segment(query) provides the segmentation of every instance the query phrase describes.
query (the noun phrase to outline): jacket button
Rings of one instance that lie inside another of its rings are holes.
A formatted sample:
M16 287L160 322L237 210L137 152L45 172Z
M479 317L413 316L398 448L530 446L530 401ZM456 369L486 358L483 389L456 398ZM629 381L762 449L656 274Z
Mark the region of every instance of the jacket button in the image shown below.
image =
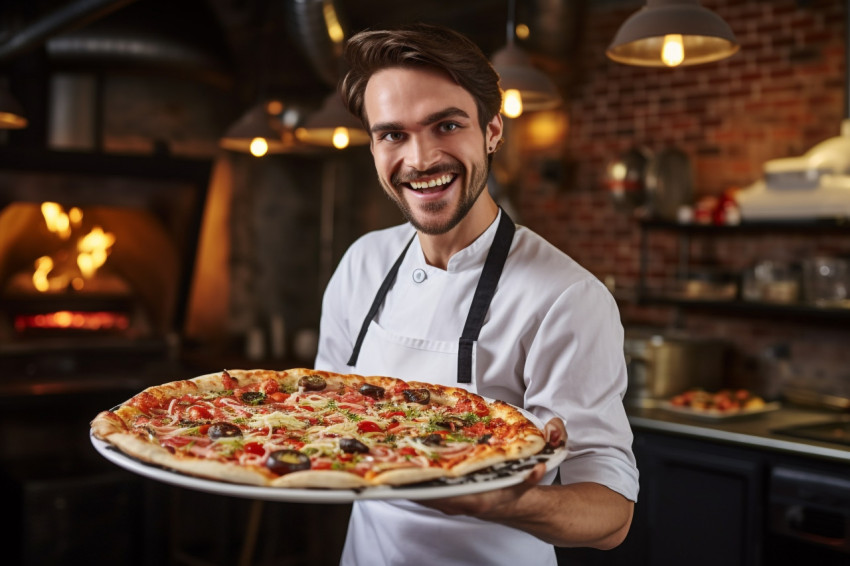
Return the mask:
M426 272L422 269L415 269L412 274L413 280L416 283L422 283L427 277Z

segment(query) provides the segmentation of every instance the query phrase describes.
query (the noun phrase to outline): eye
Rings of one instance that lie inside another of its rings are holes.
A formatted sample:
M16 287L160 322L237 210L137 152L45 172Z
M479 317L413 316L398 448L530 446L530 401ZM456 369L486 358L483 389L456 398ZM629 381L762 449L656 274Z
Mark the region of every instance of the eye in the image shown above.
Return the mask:
M439 130L442 132L452 132L457 130L463 127L459 123L455 122L444 122L439 124Z
M390 131L382 134L378 136L378 140L382 141L397 142L403 140L403 134L399 132L394 132Z

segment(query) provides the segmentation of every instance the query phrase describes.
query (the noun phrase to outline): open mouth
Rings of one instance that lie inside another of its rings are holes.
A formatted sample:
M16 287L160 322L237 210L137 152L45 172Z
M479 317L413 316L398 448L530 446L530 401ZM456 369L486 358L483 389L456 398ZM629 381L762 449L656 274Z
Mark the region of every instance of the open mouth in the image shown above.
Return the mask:
M421 194L431 194L440 192L446 189L453 181L457 176L453 174L445 174L432 179L417 181L411 181L406 184L409 188L418 192Z

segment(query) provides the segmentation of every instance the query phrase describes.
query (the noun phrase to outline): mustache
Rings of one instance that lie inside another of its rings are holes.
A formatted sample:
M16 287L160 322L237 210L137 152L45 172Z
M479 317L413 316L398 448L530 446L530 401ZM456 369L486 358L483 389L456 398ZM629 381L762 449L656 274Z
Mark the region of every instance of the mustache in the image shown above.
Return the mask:
M423 177L433 176L446 173L455 174L462 174L463 170L463 166L458 163L446 163L444 164L439 164L423 171L410 171L403 173L397 173L391 176L390 182L394 185L413 182Z

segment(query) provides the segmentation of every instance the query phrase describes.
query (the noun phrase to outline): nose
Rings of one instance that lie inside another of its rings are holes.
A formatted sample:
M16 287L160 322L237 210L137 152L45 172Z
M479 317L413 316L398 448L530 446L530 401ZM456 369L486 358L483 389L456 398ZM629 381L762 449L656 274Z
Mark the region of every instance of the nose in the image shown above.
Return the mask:
M420 171L425 171L439 162L440 155L437 143L428 136L419 135L415 136L411 136L410 141L407 145L407 151L405 157L405 164L411 168Z

